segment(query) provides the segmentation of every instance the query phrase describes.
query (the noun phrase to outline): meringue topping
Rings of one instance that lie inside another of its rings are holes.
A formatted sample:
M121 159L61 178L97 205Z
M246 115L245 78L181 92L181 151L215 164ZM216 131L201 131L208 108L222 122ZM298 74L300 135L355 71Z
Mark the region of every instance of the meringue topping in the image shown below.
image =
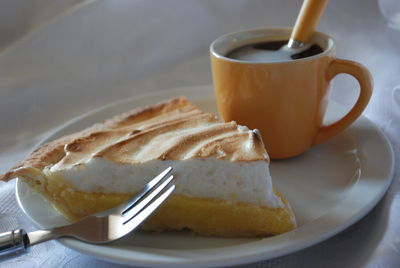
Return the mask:
M61 170L85 163L95 158L103 158L115 163L126 164L139 164L154 160L182 160L198 158L204 159L211 157L231 161L256 161L260 160L269 161L261 139L258 133L238 125L234 122L224 123L219 122L215 116L201 111L191 104L183 96L167 102L160 104L155 107L149 107L139 112L132 112L117 120L107 128L92 132L82 137L75 139L65 144L64 150L65 156L53 166L51 170ZM165 111L164 105L172 102L178 105L178 109ZM144 117L142 121L136 120L139 115ZM143 116L148 113L153 114L150 118Z

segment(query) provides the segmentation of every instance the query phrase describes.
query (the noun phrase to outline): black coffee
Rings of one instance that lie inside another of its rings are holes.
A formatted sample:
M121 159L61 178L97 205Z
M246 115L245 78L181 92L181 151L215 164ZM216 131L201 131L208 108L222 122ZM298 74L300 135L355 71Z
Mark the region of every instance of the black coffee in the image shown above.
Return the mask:
M275 62L291 60L304 58L314 56L324 51L319 45L314 44L305 50L299 53L293 53L292 50L282 48L289 42L285 40L281 40L279 41L272 41L248 45L237 48L227 54L226 57L241 60L260 62Z

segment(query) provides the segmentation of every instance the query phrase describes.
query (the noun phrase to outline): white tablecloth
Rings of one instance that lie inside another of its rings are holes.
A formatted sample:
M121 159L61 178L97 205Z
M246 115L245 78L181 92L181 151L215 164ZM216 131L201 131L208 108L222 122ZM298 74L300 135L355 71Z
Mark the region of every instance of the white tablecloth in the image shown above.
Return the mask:
M301 4L300 0L212 0L201 1L123 0L113 1L69 0L5 0L0 3L0 173L4 172L30 152L35 144L51 130L71 118L92 109L117 100L145 93L172 88L197 85L211 84L208 54L208 44L222 34L248 28L277 27L292 26ZM374 78L375 91L372 99L364 114L385 132L392 144L397 157L399 156L400 142L398 138L400 131L400 32L400 8L396 0L336 0L330 2L317 30L330 34L337 42L337 56L358 61L367 66ZM319 244L284 257L242 266L247 267L400 267L400 190L399 167L396 166L393 183L382 201L363 219L343 232ZM20 257L0 262L0 267L116 267L120 266L95 259L64 247L53 241L33 247L30 253ZM0 232L22 227L30 231L34 228L18 207L14 195L14 182L0 183ZM334 82L332 98L346 105L351 105L358 94L355 90L348 90L357 84L347 76L340 76Z

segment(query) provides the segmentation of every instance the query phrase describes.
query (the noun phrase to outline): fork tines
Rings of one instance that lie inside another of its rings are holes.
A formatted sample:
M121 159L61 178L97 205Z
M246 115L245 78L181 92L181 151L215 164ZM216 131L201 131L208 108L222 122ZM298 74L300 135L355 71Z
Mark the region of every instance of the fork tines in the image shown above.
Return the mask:
M123 224L127 224L129 222L134 218L139 223L145 219L149 215L170 195L175 188L175 185L172 185L166 190L161 194L160 194L163 190L167 188L168 184L173 180L173 175L169 175L172 170L172 167L169 167L149 182L136 196L124 203L123 207L121 207L122 212L121 213L124 220Z

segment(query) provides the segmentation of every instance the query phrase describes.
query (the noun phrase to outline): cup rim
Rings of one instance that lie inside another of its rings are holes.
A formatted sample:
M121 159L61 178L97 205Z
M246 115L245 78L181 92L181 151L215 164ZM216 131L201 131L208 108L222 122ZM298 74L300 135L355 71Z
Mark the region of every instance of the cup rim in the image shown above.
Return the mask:
M256 28L238 31L225 34L220 36L211 43L209 49L211 55L219 59L240 64L260 64L264 65L269 64L274 64L302 62L311 61L324 56L329 55L334 51L335 47L335 43L332 37L326 34L321 32L315 31L313 35L312 39L319 37L326 41L327 45L323 52L309 57L297 59L272 62L241 60L230 58L223 55L217 51L216 46L219 42L221 42L225 39L230 39L228 38L236 39L233 37L242 35L246 33L253 33L270 31L274 31L288 34L289 38L292 28L287 27L287 28L282 27L280 28ZM242 46L250 44L252 42L248 42L229 49L231 51Z

